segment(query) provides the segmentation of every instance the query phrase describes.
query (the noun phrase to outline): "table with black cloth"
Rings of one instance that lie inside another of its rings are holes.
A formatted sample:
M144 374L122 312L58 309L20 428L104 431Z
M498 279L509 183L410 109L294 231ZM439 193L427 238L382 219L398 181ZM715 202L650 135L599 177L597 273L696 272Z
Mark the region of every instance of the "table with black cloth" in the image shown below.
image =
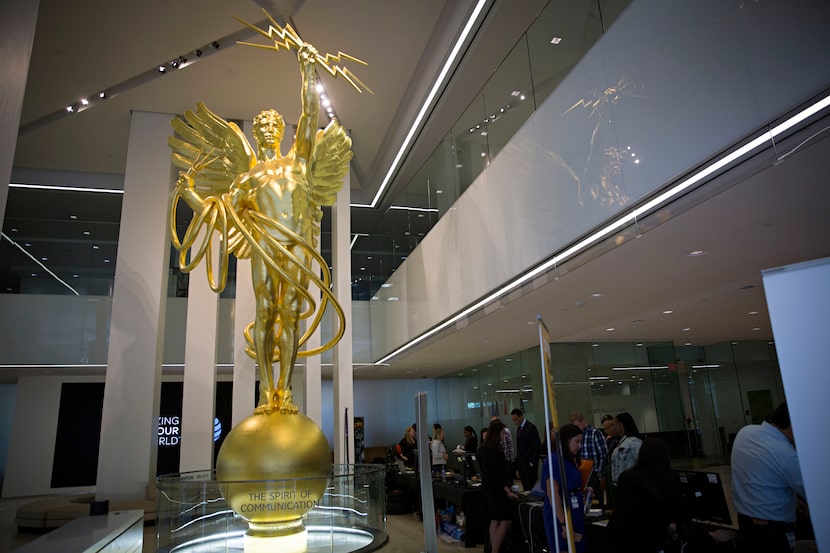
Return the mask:
M543 499L535 497L520 495L519 499L514 501L516 508L514 519L514 539L520 537L528 546L528 550L532 553L547 549L547 540L544 528ZM586 542L586 553L603 553L607 552L606 535L606 530L604 526L594 524L595 520L600 522L601 518L586 517L585 526L585 533L583 538Z
M480 486L467 486L460 484L433 480L432 485L435 507L440 509L442 501L445 505L453 505L465 514L466 519L464 547L474 547L478 544L484 543L488 522L483 491ZM420 506L420 482L415 474L393 474L391 478L391 485L405 490L414 493L416 504Z

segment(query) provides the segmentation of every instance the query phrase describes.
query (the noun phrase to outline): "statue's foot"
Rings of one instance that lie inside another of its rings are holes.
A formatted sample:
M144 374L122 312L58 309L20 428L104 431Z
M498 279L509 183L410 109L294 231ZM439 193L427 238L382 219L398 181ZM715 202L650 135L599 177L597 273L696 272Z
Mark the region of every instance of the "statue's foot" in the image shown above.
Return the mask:
M293 398L290 390L281 390L283 389L277 391L277 398L279 411L283 414L295 414L299 412L298 407L293 402Z
M256 415L269 414L279 409L280 401L280 392L271 390L267 395L269 396L265 400L265 402L256 407L254 413Z

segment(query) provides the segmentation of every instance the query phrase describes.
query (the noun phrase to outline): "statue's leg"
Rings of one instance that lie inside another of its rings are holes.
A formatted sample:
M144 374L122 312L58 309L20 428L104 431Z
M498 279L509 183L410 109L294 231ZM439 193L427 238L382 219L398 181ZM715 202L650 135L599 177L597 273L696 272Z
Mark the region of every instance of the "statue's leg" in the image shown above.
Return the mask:
M274 285L268 275L266 265L257 259L252 259L252 266L253 284L256 301L256 308L253 336L256 353L256 358L259 368L260 381L259 388L260 392L258 404L255 413L271 412L275 407L275 391L273 375L273 358L275 346L274 328L278 312L274 300L276 296Z
M281 325L281 332L278 338L280 373L276 386L278 401L278 406L281 412L296 413L298 409L291 399L291 380L294 364L296 360L299 337L299 318L302 307L302 297L298 294L294 283L281 282L279 310Z

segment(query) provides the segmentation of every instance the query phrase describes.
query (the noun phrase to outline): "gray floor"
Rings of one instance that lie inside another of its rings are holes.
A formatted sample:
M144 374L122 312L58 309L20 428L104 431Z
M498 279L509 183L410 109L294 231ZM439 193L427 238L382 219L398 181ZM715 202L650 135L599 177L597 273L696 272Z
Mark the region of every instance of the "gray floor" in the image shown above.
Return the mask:
M419 553L425 550L424 541L423 524L415 514L403 514L401 515L388 515L387 520L387 530L389 537L388 543L378 551L384 553ZM40 534L32 533L19 533L14 522L14 518L17 507L35 499L30 497L22 498L0 499L0 553L8 553L37 538ZM483 547L465 548L462 543L447 543L438 539L438 553L445 553L456 552L483 553ZM155 526L146 526L145 532L143 553L153 553L155 546Z

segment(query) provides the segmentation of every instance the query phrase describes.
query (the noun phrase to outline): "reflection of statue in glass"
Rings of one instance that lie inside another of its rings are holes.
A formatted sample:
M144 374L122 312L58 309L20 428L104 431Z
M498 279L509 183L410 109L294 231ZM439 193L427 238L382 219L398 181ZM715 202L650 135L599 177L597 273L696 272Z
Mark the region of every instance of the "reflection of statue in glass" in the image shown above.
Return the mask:
M293 34L302 76L302 108L293 145L284 157L279 150L285 125L281 116L272 109L255 116L253 130L258 147L256 156L240 127L215 115L201 103L172 124L179 137L170 137L174 165L184 168L176 184L170 218L174 244L180 251L181 270L190 271L205 257L211 289L221 291L226 283L228 253L251 260L256 306L255 321L245 330L249 354L258 362L260 377L260 397L255 413L297 413L291 394L291 374L299 349L319 324L327 302L333 305L340 321L339 330L330 342L318 348L298 353L302 356L315 355L331 347L343 336L344 314L329 289L330 275L328 265L316 251L323 205L332 205L343 183L351 155L351 140L335 119L323 130L317 130L320 102L315 69L319 61L328 70L327 60ZM194 210L194 217L181 241L175 231L176 206L180 197ZM219 283L215 282L210 242L219 235ZM319 306L308 289L311 282L324 294ZM301 337L300 320L314 316ZM279 379L275 384L272 363L279 362ZM193 245L202 230L205 234L198 249Z

